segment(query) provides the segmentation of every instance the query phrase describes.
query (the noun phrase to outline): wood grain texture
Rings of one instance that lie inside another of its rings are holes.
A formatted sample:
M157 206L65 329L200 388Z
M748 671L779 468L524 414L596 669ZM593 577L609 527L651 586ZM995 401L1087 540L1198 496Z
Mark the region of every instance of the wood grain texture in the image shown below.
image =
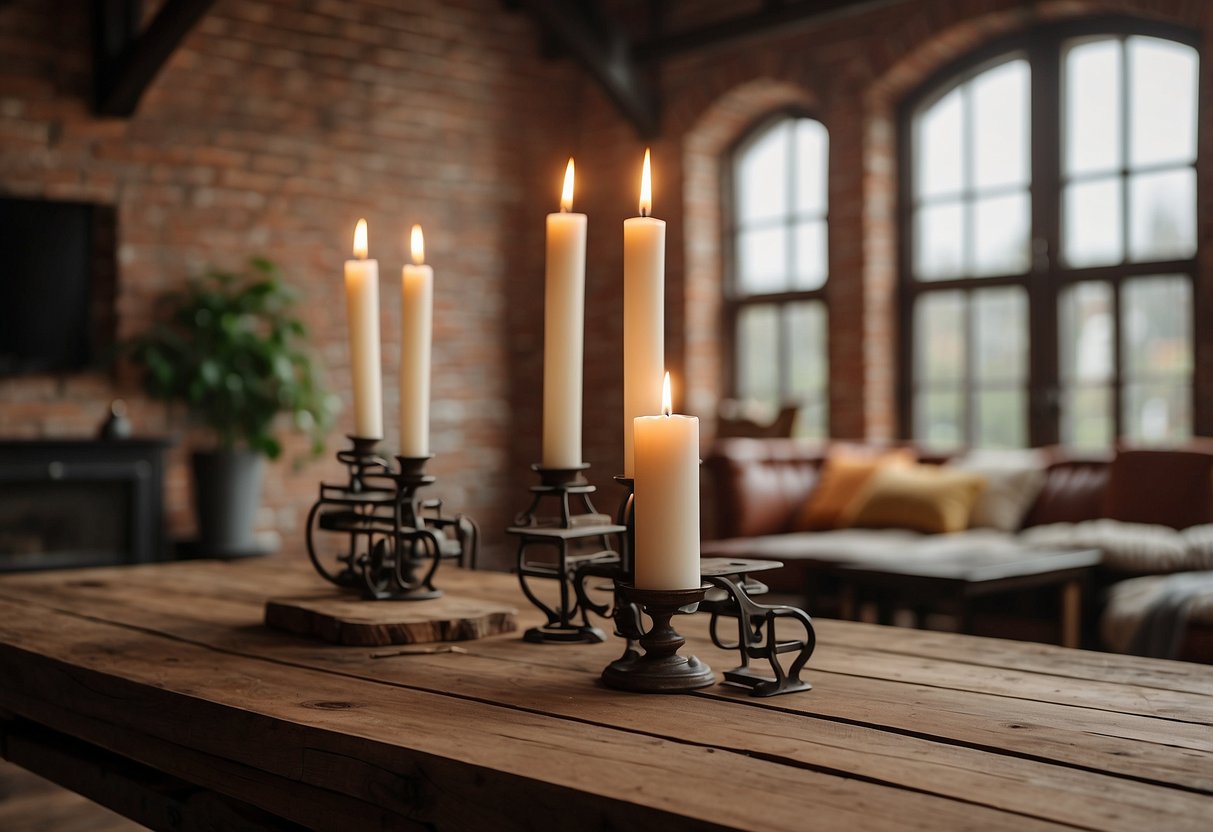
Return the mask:
M517 628L515 607L446 595L440 598L418 601L365 601L341 592L334 591L295 597L274 598L265 602L264 622L269 627L300 635L316 637L333 644L371 646L461 641L514 632Z
M201 563L0 579L0 708L289 820L318 828L409 828L542 828L546 825L794 829L967 828L1202 829L1213 804L1213 672L1211 668L841 622L819 622L820 646L808 668L814 691L763 701L719 685L685 697L642 696L605 690L596 678L620 645L530 645L509 634L464 643L467 654L384 655L382 650L321 644L260 627L265 596L315 592L317 578L300 565ZM491 604L518 604L518 587L510 576L449 570L443 582L450 593ZM721 671L736 661L710 645L703 616L678 621L693 651ZM519 626L538 623L537 614L520 605Z

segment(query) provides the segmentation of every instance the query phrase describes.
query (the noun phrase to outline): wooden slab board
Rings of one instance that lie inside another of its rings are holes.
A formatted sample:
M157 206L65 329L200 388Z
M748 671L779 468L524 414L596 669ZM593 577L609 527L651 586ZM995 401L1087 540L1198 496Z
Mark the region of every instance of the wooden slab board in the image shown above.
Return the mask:
M447 596L421 601L366 601L336 591L325 594L278 598L266 600L264 619L266 626L296 634L315 637L334 644L365 646L375 646L471 640L516 631L516 610L512 607L479 600Z

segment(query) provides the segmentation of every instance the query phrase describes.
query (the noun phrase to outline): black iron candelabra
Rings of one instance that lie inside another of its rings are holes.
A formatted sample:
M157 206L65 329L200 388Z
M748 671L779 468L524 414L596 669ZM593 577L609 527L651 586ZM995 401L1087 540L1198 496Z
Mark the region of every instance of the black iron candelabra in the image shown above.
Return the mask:
M437 480L423 470L430 457L395 457L395 466L375 450L378 440L351 436L352 447L338 452L337 459L347 468L346 482L338 484L320 483L320 495L308 514L306 543L312 564L323 577L339 587L360 591L364 598L376 600L422 600L439 597L442 593L434 584L434 576L443 558L459 558L464 565L475 565L479 537L475 523L465 515L444 518L440 500L422 500L419 491Z

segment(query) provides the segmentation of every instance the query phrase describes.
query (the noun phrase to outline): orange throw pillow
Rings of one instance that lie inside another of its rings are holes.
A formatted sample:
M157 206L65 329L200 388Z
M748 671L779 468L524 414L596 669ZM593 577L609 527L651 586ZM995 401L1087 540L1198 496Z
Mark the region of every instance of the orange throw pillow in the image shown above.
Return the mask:
M848 525L877 528L903 528L930 534L956 532L967 528L974 504L986 486L986 478L979 474L935 465L913 465L900 467L885 467L870 478L863 494L842 521Z
M842 527L842 520L852 505L863 493L868 482L877 471L887 466L904 466L915 462L913 452L907 449L898 449L876 454L837 450L831 452L824 462L820 479L793 522L793 531L818 531Z

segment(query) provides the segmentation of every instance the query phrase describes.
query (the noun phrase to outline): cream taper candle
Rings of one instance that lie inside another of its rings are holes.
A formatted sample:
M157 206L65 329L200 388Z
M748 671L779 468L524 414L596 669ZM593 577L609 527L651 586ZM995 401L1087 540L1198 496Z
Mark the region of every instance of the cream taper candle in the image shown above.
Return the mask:
M672 414L669 373L664 378L662 415L637 417L634 422L635 447L634 506L635 539L634 584L637 588L655 590L691 589L701 587L700 558L699 422L697 417Z
M354 239L354 259L346 261L344 270L353 390L355 427L354 434L360 438L382 439L382 408L379 313L378 262L367 258L368 249L366 219L360 219L357 224Z
M571 213L574 182L574 162L570 157L566 170L560 212L546 215L546 248L542 449L542 467L557 469L578 468L582 463L582 420L585 257L587 228L586 214Z
M415 225L411 228L410 247L413 263L402 268L401 358L400 369L400 455L407 457L424 457L429 455L429 424L432 329L432 295L433 269L424 263L424 240L421 226Z
M640 216L624 220L624 476L634 475L634 418L659 413L659 394L664 366L664 298L665 222L651 217L652 197L650 153L646 148L641 181Z

